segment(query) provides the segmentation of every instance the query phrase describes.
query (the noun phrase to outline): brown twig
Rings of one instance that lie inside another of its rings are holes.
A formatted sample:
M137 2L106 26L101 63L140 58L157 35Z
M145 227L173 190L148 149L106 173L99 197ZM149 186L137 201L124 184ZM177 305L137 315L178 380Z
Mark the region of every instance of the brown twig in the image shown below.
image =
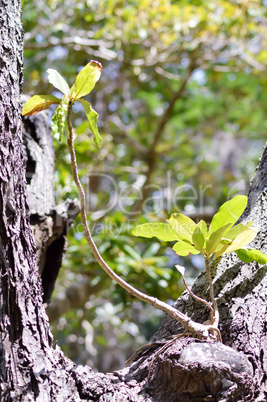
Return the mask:
M183 93L189 79L190 78L195 67L195 63L192 62L188 70L188 72L181 85L179 89L174 93L169 105L161 119L158 125L154 135L153 141L149 150L147 154L147 164L148 168L145 181L143 185L142 195L135 206L135 210L136 214L140 213L142 208L143 203L147 198L149 196L150 190L151 177L154 172L156 164L157 154L156 148L164 132L165 127L169 121L173 112L176 101L181 97Z
M215 301L214 290L211 275L211 271L209 262L205 257L206 273L207 277L209 286L210 294L211 301L213 305L213 309L214 311L212 319L212 324L217 328L218 328L219 320L219 312L216 300Z
M214 314L214 310L206 300L196 295L191 291L186 282L185 278L183 274L180 275L182 275L182 279L185 286L187 290L193 298L194 298L199 301L203 303L210 309L211 313L211 318L212 318Z
M67 122L69 131L68 144L71 156L72 168L73 175L76 186L77 186L81 203L81 218L86 239L93 253L96 260L106 273L121 286L130 293L141 300L150 304L160 309L169 314L180 322L183 326L188 326L190 319L186 316L167 304L162 302L139 291L130 285L117 275L108 265L103 259L98 250L95 244L90 231L87 223L86 210L86 203L85 194L78 175L76 157L74 146L74 134L70 119L71 115L72 104L70 101L67 117Z
M109 276L112 279L128 292L140 300L152 305L168 314L178 321L184 327L186 332L188 332L194 336L207 339L213 339L213 331L218 329L211 325L206 325L194 322L190 318L173 307L153 297L147 295L139 291L125 281L115 273L103 259L93 239L87 222L86 209L86 200L84 190L81 184L78 173L75 149L74 146L74 131L71 122L71 115L73 102L71 100L68 107L67 120L69 135L67 142L70 152L73 177L78 190L81 204L81 219L86 239L91 249L96 260L102 268Z

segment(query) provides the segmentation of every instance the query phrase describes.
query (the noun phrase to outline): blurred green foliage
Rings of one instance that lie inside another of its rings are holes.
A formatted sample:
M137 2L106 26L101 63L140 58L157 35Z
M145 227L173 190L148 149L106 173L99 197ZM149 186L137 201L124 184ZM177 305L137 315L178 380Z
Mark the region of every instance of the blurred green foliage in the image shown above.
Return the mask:
M74 108L73 124L77 135L75 142L80 173L87 192L89 207L88 214L97 244L104 258L114 270L139 289L164 300L174 300L183 290L179 274L173 269L174 264L184 264L171 250L150 240L143 242L130 236L130 229L137 224L154 221L163 221L173 212L182 211L195 216L212 216L217 206L238 193L245 194L266 137L267 121L265 117L267 100L266 3L261 1L226 1L112 0L49 0L24 0L22 14L25 37L24 93L52 94L46 71L49 67L57 70L71 83L78 71L92 59L100 61L103 66L101 79L88 99L99 114L99 129L103 139L102 149L98 152L89 130L85 115L79 105ZM56 297L82 276L90 276L93 284L100 283L99 290L81 309L70 311L53 326L55 337L68 355L78 362L87 362L97 369L110 370L119 365L142 343L151 337L162 315L136 301L108 279L96 264L85 241L79 218L69 232L69 246L55 293ZM56 155L55 195L58 203L77 196L71 173L70 160L65 142L55 143ZM188 281L193 280L203 263L196 255L187 266ZM117 354L109 365L102 362L115 347L115 337Z

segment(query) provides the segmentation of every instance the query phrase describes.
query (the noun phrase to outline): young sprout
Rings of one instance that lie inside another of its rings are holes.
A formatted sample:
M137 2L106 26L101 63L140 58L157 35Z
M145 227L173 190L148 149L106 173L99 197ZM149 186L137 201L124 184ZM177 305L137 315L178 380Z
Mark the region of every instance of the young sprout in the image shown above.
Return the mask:
M109 276L128 292L142 301L146 302L167 313L181 323L185 329L184 334L193 336L201 339L222 341L218 327L219 321L219 313L214 294L210 266L223 255L234 251L241 260L247 262L256 261L261 264L267 263L267 257L261 251L246 247L256 236L257 230L251 227L251 223L234 225L245 209L247 202L247 198L243 196L237 196L222 205L218 212L213 218L209 228L203 220L196 224L188 217L182 214L173 214L166 223L148 223L138 226L131 231L133 235L149 238L156 237L160 240L167 241L175 241L173 248L178 255L183 256L200 253L204 256L212 306L205 300L193 294L186 284L184 277L184 268L179 266L178 269L181 274L187 289L192 296L206 305L211 310L211 321L205 324L196 323L187 316L168 304L141 292L128 283L114 272L103 259L96 246L87 223L85 194L79 178L74 143L74 132L71 122L72 107L75 101L81 102L88 120L90 129L93 134L96 145L100 147L102 140L97 127L98 115L89 102L82 98L92 91L100 77L102 67L100 63L92 60L79 72L74 83L70 88L65 79L54 69L48 69L48 81L64 94L62 99L49 95L35 95L25 103L21 114L28 116L32 115L48 108L52 105L59 105L52 119L52 131L57 138L61 138L64 134L66 123L68 128L68 137L67 142L70 152L73 177L78 190L81 203L81 217L86 239L98 263Z
M184 276L185 268L178 265L175 266L181 274L185 285L190 294L196 299L207 305L211 311L211 324L218 328L219 320L219 313L216 300L214 294L211 272L211 268L212 264L216 264L221 257L226 254L234 251L240 259L245 262L250 262L255 261L261 264L267 264L267 256L259 250L246 247L256 237L258 229L251 226L253 222L235 224L245 210L247 203L247 197L239 195L224 203L213 217L208 229L207 224L202 220L196 224L193 220L181 213L173 213L166 223L145 223L134 228L131 233L136 236L148 238L155 237L163 241L176 241L172 249L180 256L184 256L202 254L205 260L206 272L212 306L205 300L193 294L186 284Z

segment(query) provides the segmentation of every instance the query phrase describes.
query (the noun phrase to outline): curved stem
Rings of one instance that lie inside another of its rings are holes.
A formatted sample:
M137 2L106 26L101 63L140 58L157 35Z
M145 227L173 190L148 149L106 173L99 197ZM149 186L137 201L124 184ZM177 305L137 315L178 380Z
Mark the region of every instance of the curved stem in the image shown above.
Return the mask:
M81 204L81 219L86 239L91 249L96 260L104 271L118 284L128 292L140 300L145 302L163 311L171 316L175 319L188 331L194 336L200 337L209 338L212 333L218 329L211 325L206 325L194 322L190 318L173 307L153 297L147 295L139 291L125 281L115 273L103 259L93 239L87 222L86 209L86 199L84 191L79 178L77 166L76 155L74 145L74 131L71 122L71 116L73 101L69 102L67 117L67 122L69 134L67 142L70 152L73 177L78 190Z
M211 314L211 318L213 318L214 312L214 310L206 300L194 294L188 286L185 279L184 275L182 273L182 279L185 286L190 295L197 300L205 304L210 310Z
M213 305L214 312L212 320L212 324L217 328L218 328L219 320L219 312L216 300L215 301L214 290L211 275L210 265L208 259L205 258L206 270L207 277L209 285L210 291L210 295L211 301Z
M78 190L81 204L81 219L86 239L91 249L96 260L102 268L109 276L112 279L131 294L139 299L152 305L153 306L158 308L170 315L181 323L184 327L188 327L191 321L190 318L169 305L155 298L149 296L139 291L119 277L108 265L102 258L93 239L87 222L86 211L86 200L84 190L81 184L78 174L76 156L74 145L74 131L71 122L71 116L72 104L71 101L68 108L67 121L69 134L68 141L68 146L70 151L72 168L73 177Z

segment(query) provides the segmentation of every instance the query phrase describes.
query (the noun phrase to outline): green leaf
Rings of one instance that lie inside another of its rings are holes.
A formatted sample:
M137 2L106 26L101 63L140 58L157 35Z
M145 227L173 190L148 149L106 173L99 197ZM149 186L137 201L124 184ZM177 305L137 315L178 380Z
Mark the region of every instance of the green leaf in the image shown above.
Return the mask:
M195 254L195 255L200 253L200 251L198 250L193 246L185 242L181 241L179 241L173 246L173 250L179 255L182 256L186 256L190 254Z
M253 222L249 222L245 225L242 223L239 224L234 226L228 231L225 232L224 237L227 239L232 240L238 235L243 232L252 225Z
M198 250L202 253L204 252L204 247L206 242L204 236L200 227L202 224L199 227L199 224L197 224L197 226L193 234L192 239L193 243Z
M92 108L90 103L87 101L83 99L79 99L83 106L89 123L89 128L91 131L93 133L95 142L98 148L100 148L101 143L102 139L98 131L97 123L98 121L98 113Z
M220 207L218 212L214 216L211 222L209 229L209 234L228 224L233 225L242 214L246 207L247 203L247 197L239 195L226 202Z
M92 60L82 69L76 77L75 81L72 87L71 88L71 98L73 101L89 94L93 89L96 83L99 79L100 78L102 65L98 62Z
M68 110L69 100L70 102L69 96L64 95L60 104L57 109L55 114L52 119L52 126L51 124L53 134L57 139L61 140L63 133L64 135L65 122Z
M259 250L248 248L249 249L240 248L242 249L235 250L235 252L240 259L244 262L249 263L253 261L255 261L262 265L267 264L267 255L266 255Z
M124 251L130 255L133 259L137 261L141 261L142 259L142 258L132 247L127 244L126 243L123 247Z
M191 219L185 215L177 213L174 214L173 213L168 221L168 222L172 229L176 232L179 237L179 239L183 241L192 243L192 236L197 226L195 222Z
M150 258L155 257L155 256L158 251L160 247L160 244L158 243L152 243L145 251L142 256L144 258Z
M228 239L223 237L220 241L220 244L224 245L228 245L227 246L231 244L232 242L232 240Z
M204 220L200 220L197 225L200 229L203 234L205 240L207 239L207 235L208 231L206 222Z
M238 235L233 240L230 245L226 245L216 252L215 257L216 258L224 254L226 254L237 250L241 248L242 248L248 244L256 237L257 233L257 229L251 228L247 228L247 229Z
M168 224L162 223L146 223L136 226L133 230L132 228L131 233L132 235L141 237L150 238L155 237L163 241L174 241L179 239L177 233L173 230L171 228Z
M39 112L47 109L53 104L60 104L61 100L61 99L51 95L35 95L27 101L24 106L22 110L22 115L29 116L35 114Z
M227 229L232 224L230 223L227 224L219 228L215 231L211 233L207 241L206 251L210 254L212 254L215 250L219 244L224 234Z
M64 78L54 69L49 69L47 70L48 76L48 80L53 86L61 91L64 95L68 95L70 93L70 89L68 84Z

